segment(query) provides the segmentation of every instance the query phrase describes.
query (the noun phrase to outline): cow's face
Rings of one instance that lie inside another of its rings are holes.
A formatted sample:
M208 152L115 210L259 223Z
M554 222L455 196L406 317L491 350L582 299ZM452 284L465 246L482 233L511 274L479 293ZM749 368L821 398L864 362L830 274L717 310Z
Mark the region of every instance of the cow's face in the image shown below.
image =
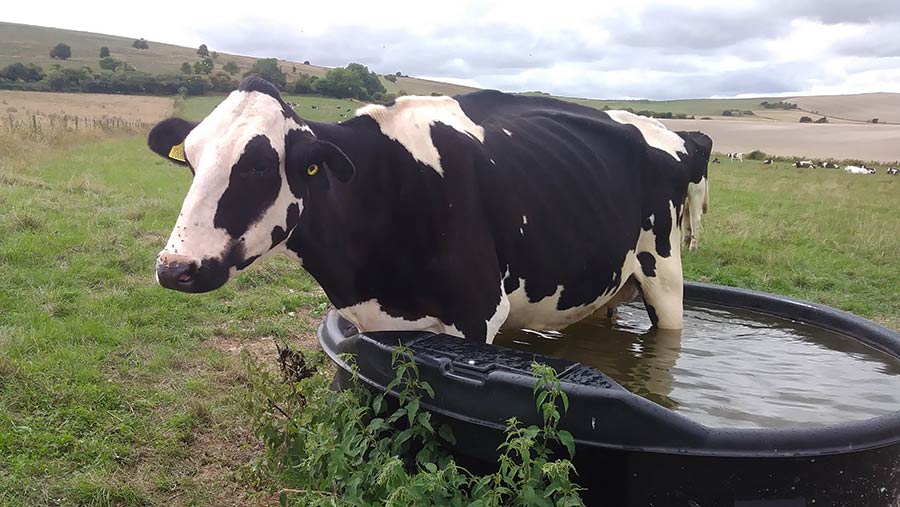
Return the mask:
M354 175L353 165L337 146L316 138L306 124L290 111L270 84L256 78L255 82L246 80L200 123L195 125L177 118L165 120L151 130L147 143L158 154L189 167L194 177L167 245L158 255L156 267L157 280L164 287L185 292L205 292L221 287L232 274L247 267L257 258L280 248L299 222L308 193L314 191L327 191L328 184L317 184L316 179L347 181Z

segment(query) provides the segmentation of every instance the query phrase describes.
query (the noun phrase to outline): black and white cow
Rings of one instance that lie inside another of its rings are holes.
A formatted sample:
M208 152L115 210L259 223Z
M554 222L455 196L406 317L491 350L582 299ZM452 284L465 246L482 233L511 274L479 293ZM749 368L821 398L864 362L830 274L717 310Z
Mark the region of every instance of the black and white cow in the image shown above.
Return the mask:
M795 162L794 167L799 168L813 168L815 167L812 161L808 160L802 160Z
M684 161L688 168L690 176L690 180L682 223L685 243L691 252L696 250L701 226L701 216L708 212L709 200L708 168L713 142L711 138L699 131L686 132L679 131L675 133L685 140L685 147L688 153Z
M363 330L416 330L442 332L470 339L491 341L500 328L560 329L607 305L618 293L639 287L653 323L661 328L682 328L681 218L691 172L686 163L692 147L657 121L622 111L600 111L557 100L482 91L451 97L400 97L391 106L367 105L345 122L334 124L305 121L286 105L272 85L257 77L249 77L198 125L176 118L165 120L151 130L148 143L154 152L188 166L195 175L170 238L157 260L157 279L162 286L185 292L212 291L260 257L276 251L296 259L317 280L340 313Z
M820 166L821 168L834 169L838 169L839 165L835 163L825 161L827 162L820 162Z
M890 167L886 170L886 174L891 175L898 175L899 172L900 174L900 169L894 167Z
M774 160L772 159L766 159L763 163L763 165L772 165L774 162Z

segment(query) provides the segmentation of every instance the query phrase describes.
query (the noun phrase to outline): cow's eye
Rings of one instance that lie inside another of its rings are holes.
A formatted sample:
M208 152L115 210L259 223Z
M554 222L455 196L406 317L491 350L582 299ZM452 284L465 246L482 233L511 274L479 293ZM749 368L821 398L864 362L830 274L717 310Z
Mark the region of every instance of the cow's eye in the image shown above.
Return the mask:
M252 167L252 172L255 174L264 174L268 171L268 167L264 165L257 165Z

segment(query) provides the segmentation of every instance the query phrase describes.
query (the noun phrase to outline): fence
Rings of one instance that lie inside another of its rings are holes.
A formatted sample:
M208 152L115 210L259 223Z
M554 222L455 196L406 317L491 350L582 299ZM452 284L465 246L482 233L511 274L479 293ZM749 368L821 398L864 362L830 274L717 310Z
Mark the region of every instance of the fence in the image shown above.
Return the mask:
M16 130L30 130L36 133L43 129L94 130L128 129L137 131L150 129L154 124L139 120L116 117L83 117L71 115L52 115L32 114L18 117L9 112L3 125L11 131Z

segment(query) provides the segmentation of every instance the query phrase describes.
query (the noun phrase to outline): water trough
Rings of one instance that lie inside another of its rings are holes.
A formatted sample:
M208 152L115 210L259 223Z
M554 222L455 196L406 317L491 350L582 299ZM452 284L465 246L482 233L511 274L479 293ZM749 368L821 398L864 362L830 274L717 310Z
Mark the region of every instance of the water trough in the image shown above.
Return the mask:
M864 419L769 428L742 428L704 424L630 392L600 370L577 362L508 348L464 341L450 336L417 332L385 332L358 334L351 324L332 311L319 329L319 339L325 351L339 367L335 382L340 387L348 382L347 366L338 355L345 352L356 353L360 378L375 389L383 389L393 377L390 354L398 342L412 350L422 375L435 389L435 398L422 405L452 426L457 439L454 451L460 461L473 468L493 464L506 420L513 416L527 424L540 424L533 402L531 361L549 364L558 371L571 405L560 426L574 434L577 446L575 463L588 505L638 506L673 506L794 507L838 505L876 507L900 507L900 405L895 411ZM764 316L774 316L837 333L900 359L900 334L863 319L825 306L769 294L708 284L686 283L685 303L737 309Z

